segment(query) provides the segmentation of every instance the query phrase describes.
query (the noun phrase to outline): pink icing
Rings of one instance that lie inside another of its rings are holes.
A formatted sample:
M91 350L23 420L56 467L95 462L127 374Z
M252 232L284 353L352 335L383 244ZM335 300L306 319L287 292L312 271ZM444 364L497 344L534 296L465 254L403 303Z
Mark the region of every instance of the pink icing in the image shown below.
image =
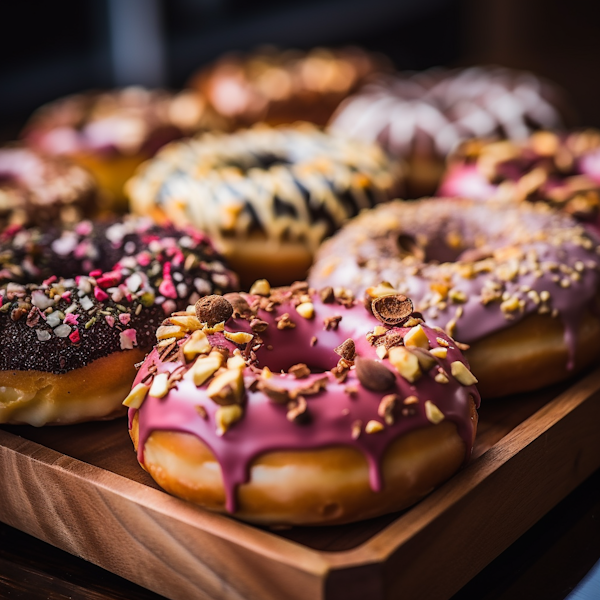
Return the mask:
M267 330L259 334L265 344L256 353L259 368L267 366L275 373L269 382L278 387L288 389L304 387L317 378L327 377L327 390L306 397L311 420L305 425L287 421L285 405L274 404L263 392L248 390L256 375L250 367L245 368L246 399L244 417L221 436L216 433L215 414L218 407L206 394L207 384L197 387L185 377L161 399L148 395L139 411L139 435L138 460L144 465L144 445L153 431L173 431L189 433L203 441L212 451L221 467L228 511L236 512L236 487L249 480L251 462L263 453L277 450L312 449L340 446L354 447L364 455L369 467L370 485L375 492L383 488L380 466L383 456L391 442L410 431L432 425L425 413L425 400L431 401L456 427L465 444L467 460L470 454L474 432L470 414L470 396L479 406L479 394L474 386L462 386L451 375L451 362L460 361L466 365L466 360L450 338L437 330L424 326L431 348L439 347L438 338L444 338L450 345L446 359L436 359L438 364L413 384L397 374L387 359L382 360L395 374L395 386L384 392L374 392L364 387L358 379L355 370L351 369L345 382L339 383L328 369L335 367L339 357L333 350L349 337L355 341L358 357L378 359L365 335L380 323L357 302L350 309L338 304L324 304L314 296L315 318L310 320L302 318L290 303L277 306L273 312L259 311L257 317L269 323ZM398 394L400 400L413 395L419 399L411 416L401 415L402 405L396 408L394 425L386 425L383 431L372 434L363 433L355 440L351 434L352 424L359 419L364 426L370 420L384 421L376 412L382 397L391 393ZM147 380L151 366L156 365L157 373L170 372L183 366L178 362L162 362L156 349L147 357L133 385ZM306 363L313 372L307 379L296 379L289 373L275 374L298 363ZM232 332L251 331L248 320L229 318L225 330ZM286 312L297 327L279 331L274 324ZM338 315L343 316L337 330L324 331L323 319ZM234 349L235 345L219 334L210 336L211 344ZM433 379L441 366L448 375L449 383L439 384ZM204 420L196 410L199 405L204 407L208 416ZM409 329L398 327L397 332L404 335ZM312 336L317 336L317 345L311 346ZM130 409L130 425L136 410ZM356 388L356 393L348 393L350 388Z

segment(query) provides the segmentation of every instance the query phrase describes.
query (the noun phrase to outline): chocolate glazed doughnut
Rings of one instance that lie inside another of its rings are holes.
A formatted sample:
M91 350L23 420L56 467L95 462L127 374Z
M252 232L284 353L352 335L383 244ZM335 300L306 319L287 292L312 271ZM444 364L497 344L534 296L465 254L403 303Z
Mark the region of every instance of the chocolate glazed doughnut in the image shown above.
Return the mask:
M165 490L215 511L228 512L241 519L264 524L334 524L368 518L401 509L415 502L449 477L469 458L477 424L478 391L463 355L449 335L425 325L406 296L396 295L374 301L372 315L345 290L325 289L319 294L300 281L289 288L271 289L265 280L256 283L251 294L231 294L199 300L194 311L175 313L157 330L158 344L142 366L125 404L130 406L130 432L141 464ZM177 348L166 347L163 339L178 336Z
M204 234L167 227L158 227L145 220L131 220L107 225L95 225L84 220L74 228L45 231L13 227L0 234L0 414L1 423L62 424L113 417L122 412L121 402L135 376L134 363L141 361L152 346L156 328L168 313L186 306L204 294L235 289L238 280L223 265L218 255Z
M409 295L430 323L442 327L456 339L471 345L467 355L483 396L499 396L538 388L561 380L591 364L598 357L600 349L596 341L600 330L598 311L598 291L600 285L598 239L567 215L555 212L541 204L484 203L459 199L434 199L408 203L396 202L365 212L322 246L309 276L312 285L346 286L357 294L386 294L396 290ZM390 283L388 287L377 286L382 279Z

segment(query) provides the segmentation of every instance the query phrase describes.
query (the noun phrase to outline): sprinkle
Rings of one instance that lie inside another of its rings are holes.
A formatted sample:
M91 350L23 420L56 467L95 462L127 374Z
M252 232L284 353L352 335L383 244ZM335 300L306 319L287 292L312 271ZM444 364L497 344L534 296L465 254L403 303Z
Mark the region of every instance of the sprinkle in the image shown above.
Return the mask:
M126 325L130 322L131 316L129 313L121 313L118 318L121 324Z
M101 274L102 276L102 271L101 269L98 269L91 271L89 274L90 277L94 277L95 278L100 276Z
M114 327L115 322L115 318L113 316L109 315L105 316L105 318L106 321L111 328Z
M68 325L64 324L60 325L54 329L54 333L57 337L62 338L67 337L71 332L71 327Z
M38 330L40 329L36 330L36 334L39 341L48 341L51 337L51 336L50 332L43 330Z
M121 349L133 349L134 346L137 346L137 333L135 329L128 329L120 333L120 343Z
M93 308L93 301L87 296L83 296L80 300L81 305L83 309L87 311Z
M74 344L78 343L80 341L80 337L79 330L76 329L72 331L72 332L69 336L70 341Z
M79 316L71 313L70 313L65 316L64 320L64 324L76 326L78 321Z
M161 283L159 287L159 293L165 297L174 299L178 297L176 289L173 283L172 279L168 278L169 279L164 279Z
M108 294L99 287L98 286L94 288L94 295L97 300L101 302L106 300L109 298Z

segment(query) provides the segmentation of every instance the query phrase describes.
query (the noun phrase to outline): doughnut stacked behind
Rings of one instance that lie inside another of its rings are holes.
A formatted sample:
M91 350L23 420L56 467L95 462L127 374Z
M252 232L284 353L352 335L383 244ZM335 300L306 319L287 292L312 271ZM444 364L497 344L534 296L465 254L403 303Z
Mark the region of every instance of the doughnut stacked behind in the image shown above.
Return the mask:
M472 345L467 354L483 397L499 396L538 388L561 380L592 363L600 354L597 337L600 333L598 294L600 284L598 240L568 216L551 210L545 205L489 203L457 199L434 199L409 203L393 202L363 213L322 246L309 276L311 286L345 286L357 294L385 294L397 290L410 296L429 322L445 328L451 336ZM383 280L389 282L390 288L377 286Z
M152 346L156 329L168 313L184 307L202 295L236 288L236 277L226 269L205 234L152 225L149 221L131 220L109 225L93 225L87 220L70 229L45 231L15 227L5 230L0 237L0 413L0 423L63 424L115 416L135 376L134 363L141 361Z
M115 208L124 209L123 185L140 163L154 155L159 148L168 142L202 130L227 127L227 123L217 116L192 92L173 94L160 90L147 90L136 86L108 92L90 92L66 97L46 105L37 110L25 126L22 136L29 145L47 154L68 156L91 171Z
M355 521L398 510L414 503L450 476L469 458L475 434L479 397L466 361L451 338L441 331L426 326L412 311L412 302L404 296L387 297L373 304L374 317L345 290L325 289L319 294L300 281L289 288L272 290L264 279L253 287L254 294L231 294L199 300L194 311L173 314L157 331L159 343L143 364L125 404L130 406L130 431L140 462L165 490L215 511L232 513L239 518L265 524L329 524ZM165 338L177 337L177 348L165 347Z
M434 194L443 171L445 158L462 141L472 137L495 137L513 139L523 139L535 129L561 129L570 122L567 103L561 90L554 85L529 73L500 68L473 67L453 70L437 69L421 72L383 76L365 86L355 95L344 101L331 119L329 127L334 132L367 141L377 141L392 155L405 159L409 163L408 188L410 198Z
M315 48L306 52L294 50L280 51L275 48L268 47L246 55L228 54L195 74L189 82L190 87L197 90L202 98L221 116L234 122L237 127L245 127L261 122L277 125L301 120L324 125L340 102L375 72L389 69L388 62L382 57L352 47L337 49Z
M468 197L480 200L491 199L510 202L543 202L566 212L583 221L600 225L600 130L585 130L564 134L559 134L547 131L536 132L524 141L498 141L475 139L463 143L450 158L448 169L443 178L438 194L442 196Z
M159 152L155 158L143 165L127 185L133 212L142 215L150 215L160 222L166 220L179 224L190 224L199 229L208 232L246 285L263 276L276 284L289 283L304 276L321 241L362 209L393 197L401 184L402 172L400 165L389 161L381 150L375 146L328 135L307 124L277 128L260 126L230 134L205 134L196 139L173 143Z
M90 173L66 158L47 156L28 148L16 144L8 146L0 147L0 231L9 225L41 225L49 223L76 223L96 209L98 198L98 189Z

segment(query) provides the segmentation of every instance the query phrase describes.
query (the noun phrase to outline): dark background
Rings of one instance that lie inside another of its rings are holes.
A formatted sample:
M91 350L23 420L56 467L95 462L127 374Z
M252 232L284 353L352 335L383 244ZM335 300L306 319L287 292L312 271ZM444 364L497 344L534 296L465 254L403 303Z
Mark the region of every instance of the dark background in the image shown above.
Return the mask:
M67 0L45 1L21 0L2 3L2 33L0 37L0 133L4 139L15 135L28 115L39 105L66 94L90 88L106 88L133 83L179 88L196 68L229 50L248 50L265 43L304 48L319 45L357 44L389 54L398 69L420 69L437 65L499 64L533 70L562 84L570 93L583 125L600 125L600 2L587 0L304 0Z

